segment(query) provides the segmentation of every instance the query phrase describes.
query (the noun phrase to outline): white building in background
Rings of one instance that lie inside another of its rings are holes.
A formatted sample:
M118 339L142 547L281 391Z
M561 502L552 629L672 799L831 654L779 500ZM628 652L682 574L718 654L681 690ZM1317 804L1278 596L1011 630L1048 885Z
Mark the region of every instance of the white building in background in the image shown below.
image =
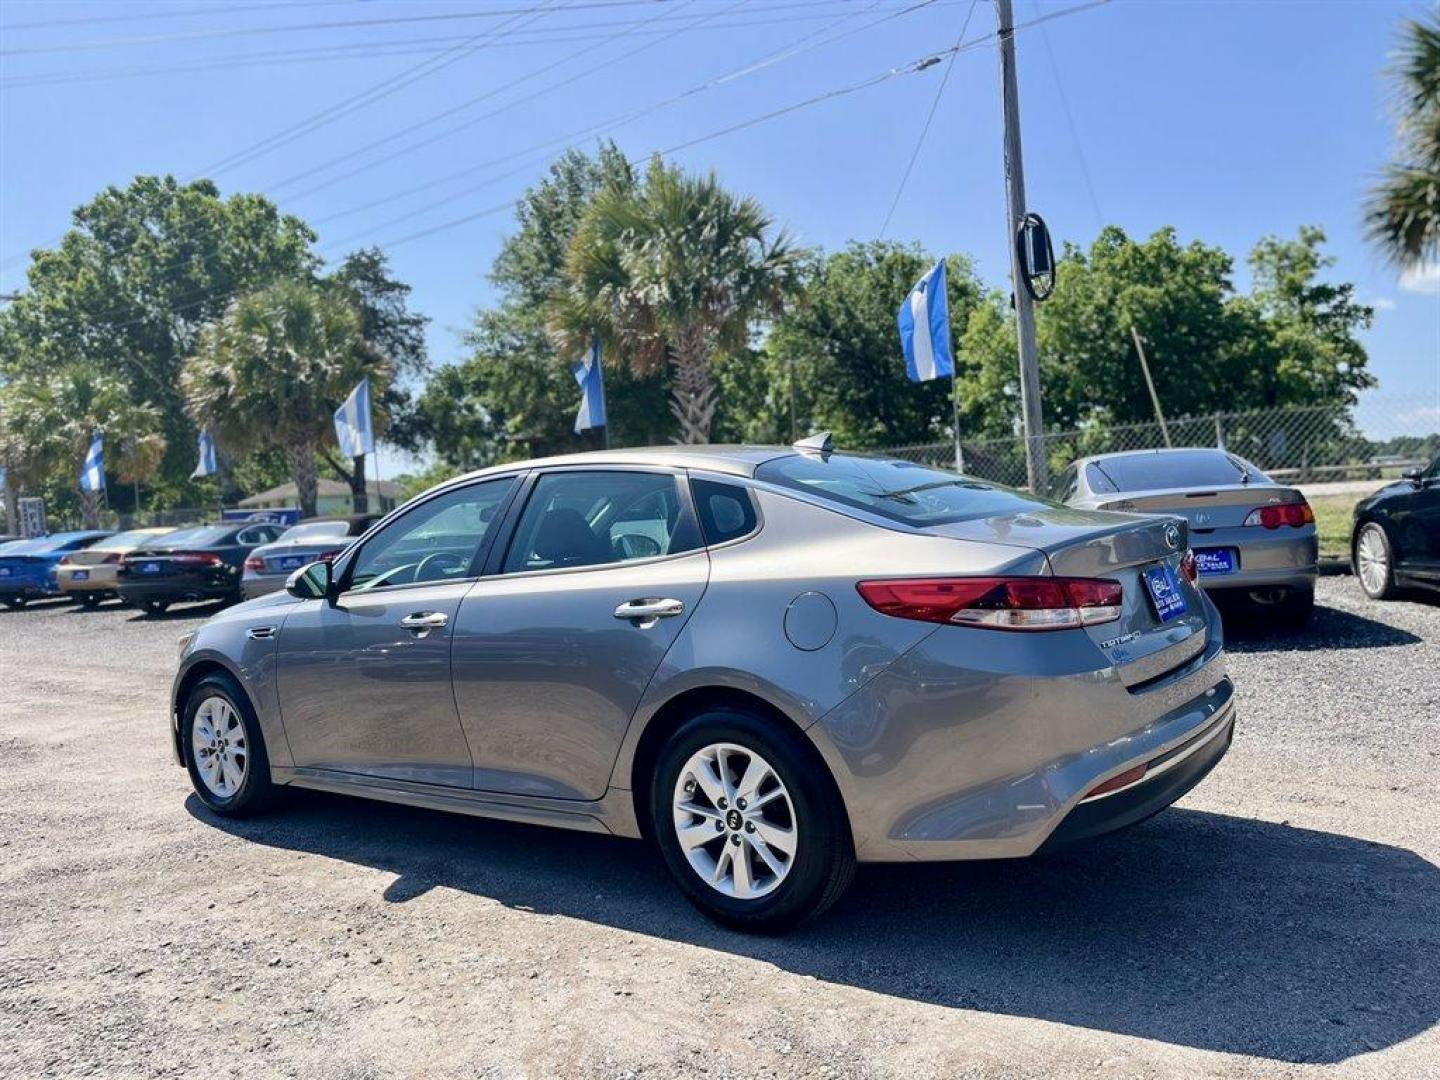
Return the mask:
M317 482L317 516L335 516L346 515L354 512L351 489L348 484L330 478L320 478ZM299 506L298 487L291 481L241 500L238 505L242 509L265 510L289 508ZM387 512L395 507L403 496L401 487L392 481L372 481L367 484L370 512Z

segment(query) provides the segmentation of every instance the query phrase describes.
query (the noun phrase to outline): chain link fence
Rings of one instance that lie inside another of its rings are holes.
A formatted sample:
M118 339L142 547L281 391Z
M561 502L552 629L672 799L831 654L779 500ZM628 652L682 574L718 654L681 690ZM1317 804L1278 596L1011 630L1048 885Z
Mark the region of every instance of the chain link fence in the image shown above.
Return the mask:
M1090 426L1042 436L1051 476L1079 457L1105 453L1173 447L1222 447L1250 461L1277 480L1293 483L1385 479L1432 460L1440 450L1440 403L1428 405L1388 398L1370 398L1353 407L1333 405L1219 413L1140 424ZM984 440L962 439L963 472L1017 488L1026 486L1025 439L1016 437ZM955 467L954 441L881 449L883 455L942 468Z

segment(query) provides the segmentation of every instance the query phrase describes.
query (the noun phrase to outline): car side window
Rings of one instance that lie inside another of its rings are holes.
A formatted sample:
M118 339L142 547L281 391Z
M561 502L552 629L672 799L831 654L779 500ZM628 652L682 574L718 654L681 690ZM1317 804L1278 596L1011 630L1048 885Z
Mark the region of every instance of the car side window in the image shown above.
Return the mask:
M678 553L699 547L699 537L682 500L674 475L627 471L588 471L545 473L538 478L520 520L502 568L502 573L605 565Z
M462 580L472 576L472 564L495 527L504 501L515 481L506 477L457 488L425 501L396 520L365 543L352 563L348 588L352 590Z
M718 545L747 535L756 529L758 520L754 504L747 489L743 486L705 479L692 478L691 489L702 532L708 545Z
M241 545L257 545L265 543L270 539L265 530L257 527L243 530L236 536L236 542Z

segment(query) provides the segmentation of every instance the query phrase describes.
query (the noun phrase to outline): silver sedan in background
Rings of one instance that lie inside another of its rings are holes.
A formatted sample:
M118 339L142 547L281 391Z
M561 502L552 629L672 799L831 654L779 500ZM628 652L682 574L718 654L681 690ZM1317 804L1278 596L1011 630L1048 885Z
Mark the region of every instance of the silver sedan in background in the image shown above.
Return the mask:
M286 580L295 570L318 560L327 560L337 555L355 538L363 534L381 516L374 514L359 514L346 517L307 520L292 526L271 543L255 548L245 560L241 585L242 598L249 599L269 594L282 588Z
M460 477L411 500L332 561L298 570L282 592L226 610L183 639L170 720L174 751L203 803L219 815L255 812L283 784L606 834L649 838L686 896L711 917L741 929L780 931L839 898L859 862L1015 858L1136 823L1170 805L1206 775L1230 746L1235 712L1217 612L1195 585L1184 520L1088 511L913 463L840 454L819 439L788 448L682 447L616 450L511 464Z
M1226 451L1212 448L1177 448L1106 454L1082 458L1061 472L1052 480L1051 496L1079 508L1179 516L1187 519L1201 587L1220 598L1240 599L1286 625L1302 626L1311 618L1318 567L1318 538L1312 509L1299 489L1277 484L1254 465Z

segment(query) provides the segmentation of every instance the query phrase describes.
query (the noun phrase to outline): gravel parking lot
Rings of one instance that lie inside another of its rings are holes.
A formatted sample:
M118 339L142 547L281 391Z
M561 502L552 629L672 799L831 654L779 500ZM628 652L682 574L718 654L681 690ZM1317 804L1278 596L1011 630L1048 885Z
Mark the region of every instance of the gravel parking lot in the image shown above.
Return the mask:
M855 888L832 914L783 940L750 938L718 929L688 908L643 845L297 792L275 816L235 824L205 812L168 756L165 711L177 635L212 609L179 609L161 620L50 603L0 617L0 1075L461 1076L1440 1077L1440 603L1371 603L1344 577L1322 579L1314 628L1302 638L1231 638L1242 716L1232 754L1177 807L1129 833L1032 862L863 868Z

